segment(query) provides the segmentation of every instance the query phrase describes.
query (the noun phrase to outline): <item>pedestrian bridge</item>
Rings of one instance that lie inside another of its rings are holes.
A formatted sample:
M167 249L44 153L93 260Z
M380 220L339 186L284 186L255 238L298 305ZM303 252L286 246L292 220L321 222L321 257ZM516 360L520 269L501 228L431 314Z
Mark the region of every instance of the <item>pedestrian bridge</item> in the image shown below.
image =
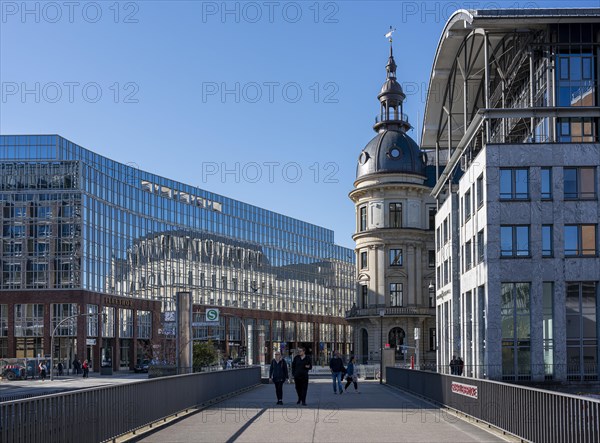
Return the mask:
M135 441L155 442L172 441L205 441L216 442L253 441L299 442L312 441L356 442L387 441L505 441L510 438L538 442L600 442L600 400L486 380L398 368L385 368L386 384L361 380L356 394L352 385L344 395L334 394L331 379L325 376L310 378L306 407L297 405L294 384L284 385L284 405L277 405L274 386L261 383L261 367L163 377L124 384L87 388L0 403L0 442Z
M284 385L283 406L277 406L274 385L261 385L252 390L196 413L139 440L143 442L288 442L422 442L443 441L466 442L496 442L507 441L499 432L491 432L479 424L462 419L447 410L439 408L421 399L374 381L359 383L360 394L355 393L352 384L344 395L333 393L331 379L317 378L310 380L306 406L295 405L297 399L293 383Z

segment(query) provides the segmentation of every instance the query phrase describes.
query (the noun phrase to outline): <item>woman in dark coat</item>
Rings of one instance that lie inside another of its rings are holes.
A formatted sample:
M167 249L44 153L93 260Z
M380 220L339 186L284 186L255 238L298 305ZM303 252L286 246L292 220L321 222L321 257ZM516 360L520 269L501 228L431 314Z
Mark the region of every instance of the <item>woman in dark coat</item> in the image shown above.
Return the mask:
M269 375L269 380L272 381L275 385L277 400L277 405L282 405L283 385L289 377L287 364L285 360L281 358L281 353L277 351L274 358L271 363Z

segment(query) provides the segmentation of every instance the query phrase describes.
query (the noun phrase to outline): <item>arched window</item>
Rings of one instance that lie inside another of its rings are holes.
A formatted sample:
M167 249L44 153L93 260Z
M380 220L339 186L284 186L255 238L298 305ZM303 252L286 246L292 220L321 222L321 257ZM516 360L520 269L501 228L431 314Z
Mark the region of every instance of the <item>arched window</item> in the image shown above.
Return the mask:
M388 342L390 345L390 347L396 350L396 360L402 359L402 352L400 348L404 343L405 333L403 329L399 327L396 327L389 331L388 338Z

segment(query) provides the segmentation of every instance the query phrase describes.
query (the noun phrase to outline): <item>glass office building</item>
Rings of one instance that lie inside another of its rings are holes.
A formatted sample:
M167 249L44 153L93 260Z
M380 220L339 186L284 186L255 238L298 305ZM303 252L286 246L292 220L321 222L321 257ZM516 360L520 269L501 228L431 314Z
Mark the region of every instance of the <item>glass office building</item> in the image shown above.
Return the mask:
M224 353L238 355L248 343L247 329L264 332L264 349L249 349L256 361L268 358L274 348L289 349L304 343L316 356L325 358L333 347L349 352L352 332L342 317L354 299L353 251L335 244L333 231L115 162L55 135L0 135L0 219L2 224L0 322L0 356L33 356L50 354L50 335L60 320L76 313L106 313L107 322L97 325L98 317L78 317L81 324L71 323L56 332L54 355L69 361L74 354L113 365L114 369L131 367L140 356L153 356L173 331L170 315L174 310L174 297L177 292L191 292L196 317L200 317L206 306L221 307L222 317L218 327L197 326L193 332L196 339L212 338Z

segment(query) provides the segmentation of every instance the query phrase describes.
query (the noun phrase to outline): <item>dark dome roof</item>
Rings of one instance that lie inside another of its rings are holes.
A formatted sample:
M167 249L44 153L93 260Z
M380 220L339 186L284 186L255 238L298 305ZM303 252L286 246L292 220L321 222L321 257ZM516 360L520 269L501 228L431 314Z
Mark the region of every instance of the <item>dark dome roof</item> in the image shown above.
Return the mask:
M426 155L419 148L416 142L409 137L405 132L393 130L384 130L376 135L361 152L358 162L356 178L358 179L364 176L377 173L405 173L414 174L425 176L426 162Z
M386 80L381 89L379 95L380 96L384 94L398 94L404 96L404 94L401 85L394 79L389 79L387 80Z

